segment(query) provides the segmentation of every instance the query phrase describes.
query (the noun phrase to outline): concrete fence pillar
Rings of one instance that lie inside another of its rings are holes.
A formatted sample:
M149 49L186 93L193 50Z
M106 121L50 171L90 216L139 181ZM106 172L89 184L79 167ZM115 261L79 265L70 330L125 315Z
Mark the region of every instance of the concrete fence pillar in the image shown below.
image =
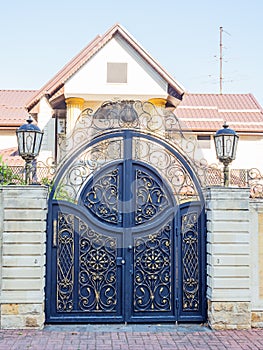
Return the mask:
M208 309L208 321L210 326L214 329L243 329L251 327L251 284L250 249L249 216L249 189L245 188L214 187L207 189L206 194L207 222L207 287Z
M0 327L3 329L42 328L45 320L44 313L45 262L46 244L46 229L47 201L48 189L43 186L37 186L4 186L0 187L0 258L1 262L0 267Z
M252 304L251 322L251 326L256 328L259 327L263 328L263 199L253 199L250 203L250 221L251 243L251 274Z

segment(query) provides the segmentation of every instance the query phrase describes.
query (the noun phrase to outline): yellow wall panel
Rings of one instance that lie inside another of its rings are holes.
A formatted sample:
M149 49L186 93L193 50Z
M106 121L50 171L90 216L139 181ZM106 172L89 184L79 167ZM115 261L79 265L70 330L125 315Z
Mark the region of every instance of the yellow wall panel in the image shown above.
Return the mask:
M260 299L263 299L263 213L259 213L258 215L259 231L258 229L259 247L259 293Z

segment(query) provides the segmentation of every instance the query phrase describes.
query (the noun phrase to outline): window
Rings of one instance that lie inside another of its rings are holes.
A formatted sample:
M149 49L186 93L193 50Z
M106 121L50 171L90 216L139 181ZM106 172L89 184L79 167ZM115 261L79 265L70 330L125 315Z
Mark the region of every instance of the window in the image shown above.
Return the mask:
M107 83L127 83L127 63L120 63L108 62L107 65Z
M200 148L207 148L205 149L211 148L211 142L210 144L211 138L211 136L209 135L197 135L197 140L199 149Z

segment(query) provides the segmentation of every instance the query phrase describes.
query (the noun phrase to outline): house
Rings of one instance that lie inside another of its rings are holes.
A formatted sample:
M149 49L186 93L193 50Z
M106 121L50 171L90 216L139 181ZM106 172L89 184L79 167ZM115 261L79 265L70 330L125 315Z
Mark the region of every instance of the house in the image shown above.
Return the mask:
M27 111L33 116L44 133L42 148L40 159L45 159L49 157L56 158L58 152L57 145L59 135L70 134L81 111L89 107L95 111L104 101L129 100L150 101L155 104L173 108L175 115L179 118L182 130L186 134L193 134L197 141L195 159L205 158L208 164L216 164L216 156L212 136L225 122L238 133L240 137L236 161L232 164L235 169L263 168L257 153L263 151L263 113L262 108L252 94L209 94L189 93L154 60L122 26L116 24L102 36L98 36L38 91L0 91L0 149L5 150L5 159L9 164L13 164L12 157L16 144L15 129L26 121ZM6 155L10 147L10 159Z

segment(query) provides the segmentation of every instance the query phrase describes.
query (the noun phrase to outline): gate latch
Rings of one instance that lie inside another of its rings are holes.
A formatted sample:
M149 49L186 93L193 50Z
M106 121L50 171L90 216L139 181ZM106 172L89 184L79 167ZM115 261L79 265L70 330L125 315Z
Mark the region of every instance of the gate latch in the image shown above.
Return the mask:
M125 264L125 260L121 257L117 257L117 266L124 265Z

